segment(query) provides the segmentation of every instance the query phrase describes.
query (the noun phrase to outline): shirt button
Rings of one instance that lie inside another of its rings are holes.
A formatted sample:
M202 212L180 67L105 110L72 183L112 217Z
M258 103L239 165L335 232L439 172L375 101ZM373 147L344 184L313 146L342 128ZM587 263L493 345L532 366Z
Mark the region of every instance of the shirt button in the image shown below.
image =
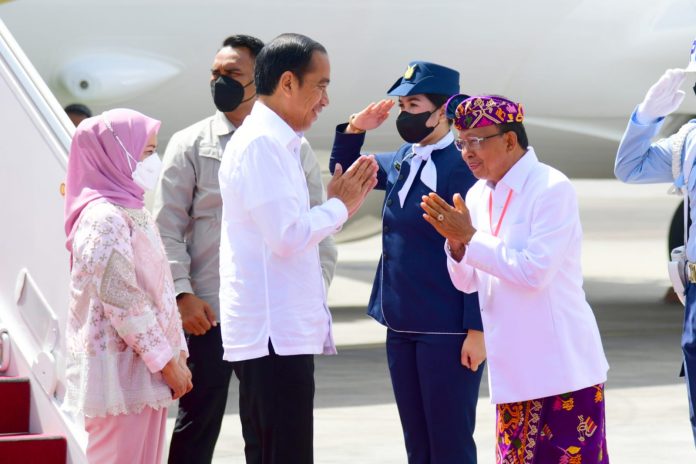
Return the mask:
M403 175L401 173L398 178L398 180L402 180L403 179Z
M393 202L394 201L390 198L391 199L388 199L386 203L388 205L386 206L391 206Z
M389 227L385 225L383 228L383 231L386 232L384 233L389 232Z
M386 253L383 253L383 261L385 261L389 258L388 257Z

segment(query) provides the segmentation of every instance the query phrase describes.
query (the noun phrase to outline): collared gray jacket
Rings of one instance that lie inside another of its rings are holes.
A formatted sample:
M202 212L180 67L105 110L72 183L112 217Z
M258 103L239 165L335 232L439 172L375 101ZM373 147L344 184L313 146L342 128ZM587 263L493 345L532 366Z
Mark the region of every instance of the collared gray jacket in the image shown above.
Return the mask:
M165 248L174 280L176 293L192 293L210 303L219 321L219 252L222 202L218 179L218 172L225 147L235 129L234 125L220 111L215 114L176 133L170 139L163 157L163 171L154 196L153 211ZM326 194L321 178L321 170L315 155L307 141L303 139L301 150L301 163L306 176L311 206L323 203L326 199ZM328 237L319 244L321 266L325 284L327 289L333 277L337 258L337 251L332 237Z

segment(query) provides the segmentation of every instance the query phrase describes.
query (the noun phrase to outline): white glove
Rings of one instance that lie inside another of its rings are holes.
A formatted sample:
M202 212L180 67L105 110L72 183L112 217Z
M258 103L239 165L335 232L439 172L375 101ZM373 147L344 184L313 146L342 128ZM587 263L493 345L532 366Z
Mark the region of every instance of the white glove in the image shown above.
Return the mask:
M668 69L655 84L653 84L647 92L645 97L636 110L636 120L641 124L650 124L676 110L680 105L685 97L685 93L679 89L685 78L685 74L683 69Z

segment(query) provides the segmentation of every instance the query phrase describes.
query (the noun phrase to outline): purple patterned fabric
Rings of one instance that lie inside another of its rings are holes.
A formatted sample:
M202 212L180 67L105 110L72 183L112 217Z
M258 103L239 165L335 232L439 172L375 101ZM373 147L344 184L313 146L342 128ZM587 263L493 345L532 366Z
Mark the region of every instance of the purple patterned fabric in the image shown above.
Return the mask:
M607 452L605 422L604 385L600 384L573 392L524 402L498 404L496 410L496 425L497 431L496 464L609 464Z
M461 102L456 108L454 122L456 129L460 130L464 130L493 125L516 122L523 122L524 118L524 111L522 105L500 96L472 96Z

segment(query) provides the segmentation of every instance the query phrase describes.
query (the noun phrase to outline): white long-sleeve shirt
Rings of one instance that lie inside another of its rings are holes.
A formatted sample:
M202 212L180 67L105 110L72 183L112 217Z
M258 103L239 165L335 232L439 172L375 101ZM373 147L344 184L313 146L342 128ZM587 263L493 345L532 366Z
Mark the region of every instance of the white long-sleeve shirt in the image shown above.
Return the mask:
M608 368L595 318L585 298L581 267L581 244L582 234L575 191L565 174L539 162L531 146L527 152L494 187L482 179L469 190L466 200L476 232L468 245L461 262L456 262L448 253L448 267L454 286L467 293L478 291L487 353L491 399L492 403L508 403L536 399L577 390L604 382ZM512 189L510 201L497 238L491 231L491 221L496 228L508 195ZM489 199L492 195L492 222L489 213Z
M168 144L163 157L163 170L154 196L153 213L163 241L173 276L177 295L191 292L209 303L219 321L220 316L219 305L219 256L222 207L218 178L218 173L224 149L236 128L219 110L214 115L196 123L174 134ZM308 142L303 141L299 152L308 187L311 205L321 204L326 201L326 194L322 183L320 167L313 151ZM324 280L327 288L333 278L337 256L337 251L332 237L326 237L319 245L320 255Z
M321 205L310 208L309 196L299 154L302 139L276 113L258 101L241 127L235 132L227 146L219 171L220 190L223 201L220 255L220 306L224 359L230 361L252 359L268 355L268 340L272 341L275 352L281 355L308 354L332 354L336 352L331 331L331 317L326 304L326 293L323 281L317 244L340 228L349 216L345 206L339 199L330 199Z

